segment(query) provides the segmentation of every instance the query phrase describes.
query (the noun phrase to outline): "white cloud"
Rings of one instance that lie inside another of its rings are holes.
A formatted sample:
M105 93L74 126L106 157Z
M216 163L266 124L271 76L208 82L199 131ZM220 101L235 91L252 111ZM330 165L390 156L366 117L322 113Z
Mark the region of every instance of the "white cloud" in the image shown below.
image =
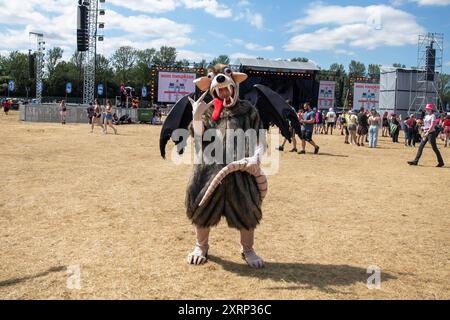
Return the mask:
M416 2L421 6L445 6L450 5L450 0L413 0Z
M217 0L107 0L112 4L116 6L126 8L133 11L154 14L169 12L175 10L178 6L183 6L188 9L202 9L209 14L219 18L228 18L232 16L231 9L227 6L218 2Z
M349 47L367 49L371 50L383 46L400 46L417 43L417 35L425 32L425 29L416 22L416 18L412 15L399 9L384 5L366 6L329 6L321 4L316 4L309 7L304 17L289 24L291 32L299 34L294 36L285 44L284 49L290 51L307 52L325 50L345 50ZM319 28L311 32L299 33L301 30L313 27Z
M235 60L239 58L257 58L257 56L253 55L251 55L243 53L235 52L237 53L230 54L229 56L231 60Z
M251 24L253 26L260 30L264 28L264 19L262 15L258 13L253 12L249 9L247 8L242 12L238 14L235 18L236 21L240 20L244 20Z
M232 11L226 5L218 3L216 0L181 0L182 3L189 9L203 9L208 13L216 17L221 18L227 18L232 17Z
M258 44L252 43L247 43L245 46L246 49L254 51L274 51L274 47L272 46L263 46Z

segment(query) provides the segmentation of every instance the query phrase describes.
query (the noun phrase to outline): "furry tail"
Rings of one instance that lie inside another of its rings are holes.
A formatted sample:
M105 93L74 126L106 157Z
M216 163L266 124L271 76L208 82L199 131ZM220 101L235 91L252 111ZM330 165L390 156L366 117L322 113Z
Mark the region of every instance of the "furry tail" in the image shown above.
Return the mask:
M248 163L246 159L234 162L230 164L221 170L215 177L211 183L200 203L199 206L203 206L210 198L217 188L228 175L234 172L241 171L248 172L246 169ZM255 176L256 181L260 192L261 200L262 200L266 197L268 190L268 183L267 178L264 174L260 167L256 174L250 172L249 173Z

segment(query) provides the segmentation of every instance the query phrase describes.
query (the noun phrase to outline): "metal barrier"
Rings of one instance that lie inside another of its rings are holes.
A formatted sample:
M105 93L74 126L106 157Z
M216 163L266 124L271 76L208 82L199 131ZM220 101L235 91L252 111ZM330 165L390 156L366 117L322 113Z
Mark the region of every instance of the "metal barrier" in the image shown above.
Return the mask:
M20 121L38 122L57 123L61 122L60 108L58 104L29 104L27 105L21 105L19 109L20 111ZM87 110L88 106L82 105L73 105L67 104L67 110L66 123L89 123ZM125 115L129 116L133 122L138 123L138 114L136 109L113 108L119 118Z

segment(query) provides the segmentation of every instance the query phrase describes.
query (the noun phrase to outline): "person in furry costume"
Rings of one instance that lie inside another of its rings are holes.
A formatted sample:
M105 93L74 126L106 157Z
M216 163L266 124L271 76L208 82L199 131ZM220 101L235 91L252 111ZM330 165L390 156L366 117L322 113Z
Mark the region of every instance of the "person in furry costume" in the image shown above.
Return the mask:
M246 74L234 71L226 65L217 65L210 69L208 75L194 81L197 87L205 93L196 101L188 97L192 110L192 117L185 102L179 101L180 107L175 106L168 118L161 134L161 152L165 158L165 146L174 129L185 126L192 119L190 130L195 142L196 152L201 154L202 161L194 166L194 171L187 188L185 205L188 217L196 228L196 244L194 250L187 256L187 263L200 266L208 261L209 237L212 228L220 222L221 218L225 217L229 227L240 230L241 256L251 268L262 268L265 261L254 251L254 242L255 230L262 218L262 203L268 188L267 180L260 167L262 157L265 150L265 139L258 138L253 141L235 139L229 135L239 131L244 132L252 130L259 134L260 130L267 129L270 118L265 114L266 121L262 121L260 114L261 110L250 103L239 99L239 84L248 79ZM282 98L271 92L275 96L266 100L265 107L276 111L284 125L284 131L288 131L286 137L290 140L287 116L297 119L297 124L299 129L298 119ZM203 152L212 144L211 139L205 139L205 134L212 130L225 152L220 156L214 155L214 159L209 159ZM213 99L209 104L204 101L208 93Z

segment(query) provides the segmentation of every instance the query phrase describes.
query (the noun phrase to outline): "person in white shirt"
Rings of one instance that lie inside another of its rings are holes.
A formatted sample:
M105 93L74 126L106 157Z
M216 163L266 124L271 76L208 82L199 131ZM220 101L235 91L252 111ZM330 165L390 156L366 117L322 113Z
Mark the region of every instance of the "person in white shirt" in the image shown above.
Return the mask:
M424 119L423 130L423 134L422 141L416 156L415 160L411 161L408 161L408 165L417 166L422 155L423 150L428 142L429 141L437 157L438 163L437 167L444 167L444 162L442 156L437 146L436 141L436 128L435 130L436 122L436 117L433 112L433 104L427 104L426 109L426 115Z
M329 130L331 127L331 133L329 134L333 135L333 129L335 125L336 121L336 117L337 117L336 113L335 113L333 108L330 108L328 114L327 112L326 118L327 126L326 133L327 135Z

